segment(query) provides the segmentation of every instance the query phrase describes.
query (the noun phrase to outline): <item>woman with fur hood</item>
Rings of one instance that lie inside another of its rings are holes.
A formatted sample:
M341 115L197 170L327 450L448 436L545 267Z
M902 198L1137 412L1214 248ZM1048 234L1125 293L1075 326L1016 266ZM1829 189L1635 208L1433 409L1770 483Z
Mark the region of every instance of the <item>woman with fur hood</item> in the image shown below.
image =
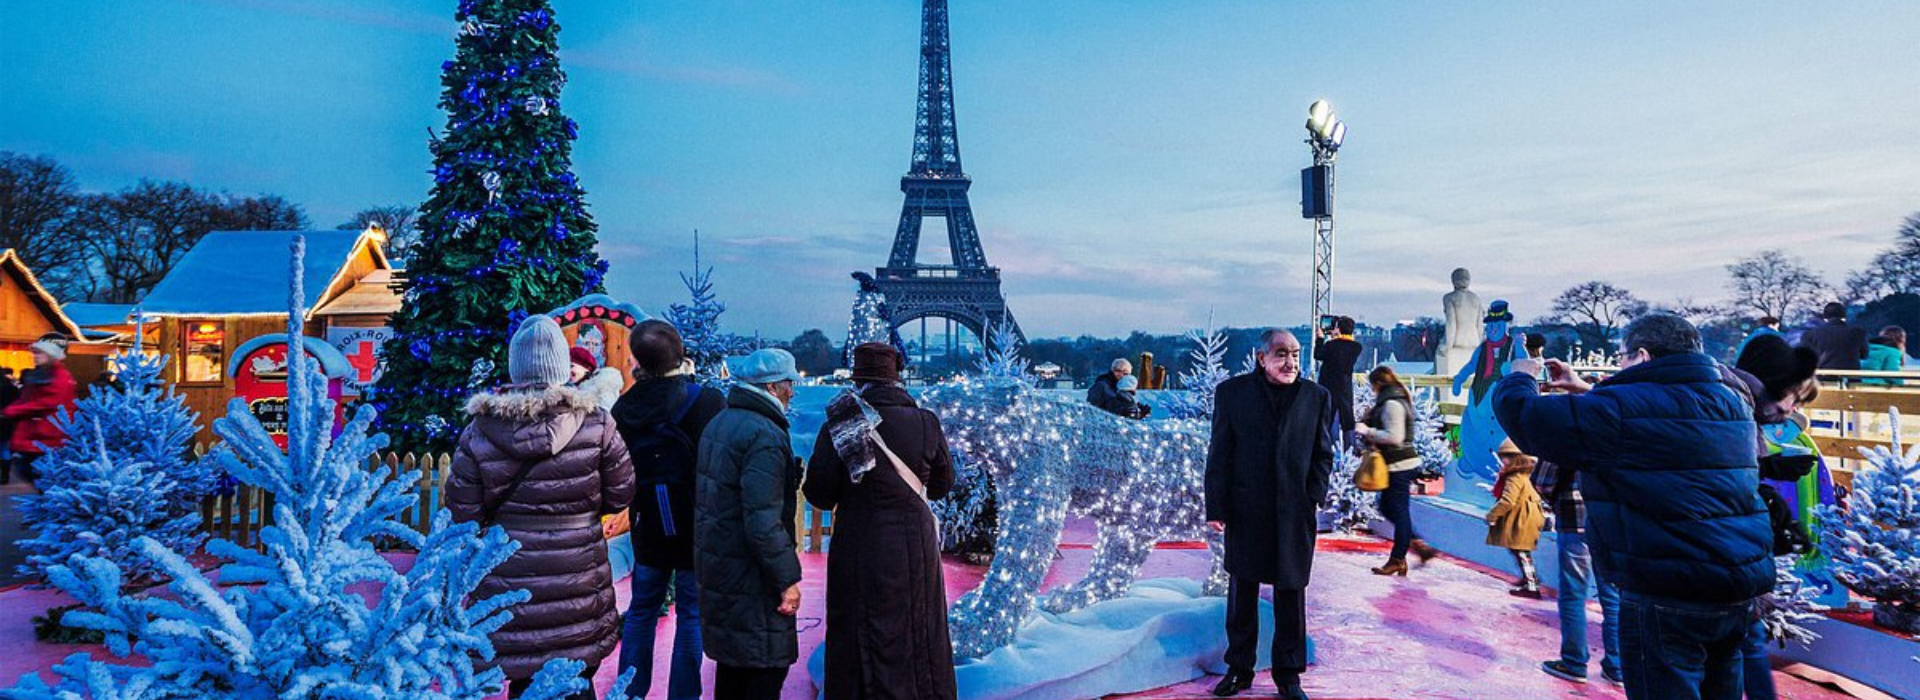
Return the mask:
M585 661L588 679L619 640L619 622L601 517L622 510L632 498L635 476L624 444L609 414L587 393L569 386L569 350L560 326L548 316L534 315L522 322L509 343L508 362L511 385L472 398L466 408L472 420L461 435L446 488L448 506L455 520L502 526L520 548L481 582L473 596L483 598L518 589L528 590L532 598L514 607L512 620L491 635L497 662L509 680L509 697L519 697L541 665L553 657ZM576 697L592 697L590 689Z

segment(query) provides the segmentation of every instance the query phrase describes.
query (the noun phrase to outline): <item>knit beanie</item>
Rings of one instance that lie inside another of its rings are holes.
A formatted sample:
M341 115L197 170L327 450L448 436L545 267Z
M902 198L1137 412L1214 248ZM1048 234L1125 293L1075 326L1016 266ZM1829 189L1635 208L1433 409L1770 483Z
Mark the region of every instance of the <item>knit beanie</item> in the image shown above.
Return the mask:
M67 355L66 343L50 338L44 338L28 346L33 350L38 351L46 355L56 362L61 362L65 360Z
M1770 400L1780 400L1786 391L1799 386L1815 375L1818 367L1818 356L1812 349L1790 346L1786 340L1776 335L1760 335L1748 342L1736 362L1736 368L1752 375L1760 380Z
M557 386L565 383L570 377L570 362L568 346L563 331L551 317L544 315L531 315L524 320L511 338L508 350L508 368L511 381L517 384L540 383Z
M1117 380L1117 389L1121 391L1132 391L1137 390L1138 384L1138 378L1132 375L1128 375Z

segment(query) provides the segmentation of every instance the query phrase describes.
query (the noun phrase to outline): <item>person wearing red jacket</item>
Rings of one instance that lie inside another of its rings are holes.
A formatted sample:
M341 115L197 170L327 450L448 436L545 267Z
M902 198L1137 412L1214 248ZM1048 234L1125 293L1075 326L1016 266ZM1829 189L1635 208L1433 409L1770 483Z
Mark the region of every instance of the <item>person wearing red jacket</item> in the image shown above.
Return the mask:
M45 451L58 448L65 443L66 434L52 422L54 417L62 407L72 411L76 397L76 383L63 363L66 357L66 341L56 336L44 337L28 347L35 366L24 374L19 397L0 413L15 426L9 443L13 454L12 463L0 471L0 484L9 483L14 465L18 465L23 478L32 481L34 477L33 464Z

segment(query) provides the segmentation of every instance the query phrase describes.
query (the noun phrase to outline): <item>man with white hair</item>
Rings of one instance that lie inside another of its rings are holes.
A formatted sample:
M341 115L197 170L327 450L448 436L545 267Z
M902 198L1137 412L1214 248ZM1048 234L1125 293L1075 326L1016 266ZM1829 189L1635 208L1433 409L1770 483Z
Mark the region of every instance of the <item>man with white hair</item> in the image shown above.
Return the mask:
M1132 365L1126 358L1117 358L1110 364L1110 371L1097 377L1089 387L1086 397L1088 403L1109 412L1125 416L1128 406L1118 387L1119 379L1132 375Z

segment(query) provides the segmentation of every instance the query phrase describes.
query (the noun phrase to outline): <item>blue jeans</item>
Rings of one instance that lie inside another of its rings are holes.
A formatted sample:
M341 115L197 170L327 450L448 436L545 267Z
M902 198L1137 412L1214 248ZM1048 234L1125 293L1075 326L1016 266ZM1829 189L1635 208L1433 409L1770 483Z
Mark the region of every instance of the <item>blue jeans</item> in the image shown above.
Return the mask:
M645 698L650 691L653 674L654 645L661 607L669 585L673 585L676 626L667 697L671 700L697 700L701 694L701 667L703 651L697 580L693 572L636 565L631 578L632 590L631 604L625 616L618 670L637 669L627 695L634 698Z
M1412 540L1417 538L1410 512L1410 490L1417 473L1417 469L1389 473L1389 485L1379 495L1378 506L1383 518L1392 524L1394 529L1394 539L1389 559L1393 561L1404 561Z
M1745 695L1746 700L1776 700L1776 694L1769 657L1769 646L1765 624L1756 618L1752 624L1742 648Z
M1597 591L1603 613L1602 636L1604 655L1601 661L1602 672L1618 676L1620 655L1620 593L1618 588L1601 579L1592 566L1590 553L1583 533L1573 532L1557 532L1559 580L1557 590L1562 642L1561 661L1584 671L1590 658L1587 633L1588 625L1586 602Z
M1621 631L1622 663L1627 695L1630 700L1741 700L1744 691L1743 676L1744 656L1742 652L1752 628L1752 602L1726 603L1706 603L1678 600L1621 591Z

